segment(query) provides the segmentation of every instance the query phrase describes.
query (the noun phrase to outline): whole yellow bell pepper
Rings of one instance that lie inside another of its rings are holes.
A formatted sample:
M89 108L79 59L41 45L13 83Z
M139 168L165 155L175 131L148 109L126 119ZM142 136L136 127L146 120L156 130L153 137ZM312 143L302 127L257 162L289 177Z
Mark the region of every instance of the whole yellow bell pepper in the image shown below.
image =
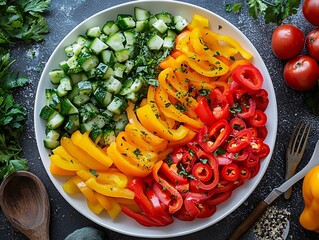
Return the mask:
M299 220L301 225L305 228L312 231L319 233L319 177L319 166L315 166L317 167L312 168L306 175L303 182L302 189L302 193L305 205L304 209L300 216Z

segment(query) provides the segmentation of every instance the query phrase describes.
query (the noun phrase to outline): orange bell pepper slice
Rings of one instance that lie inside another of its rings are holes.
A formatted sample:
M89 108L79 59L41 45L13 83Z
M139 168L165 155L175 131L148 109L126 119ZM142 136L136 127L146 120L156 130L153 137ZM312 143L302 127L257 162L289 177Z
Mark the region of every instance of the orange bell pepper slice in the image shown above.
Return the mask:
M189 130L181 124L178 128L179 129L170 129L164 126L159 120L156 115L153 111L150 105L146 105L137 109L137 115L142 124L150 131L152 131L162 138L169 140L179 140L185 137L187 134Z
M89 202L90 202L94 205L100 204L99 203L94 194L94 192L91 188L86 185L84 181L80 177L76 176L75 176L72 178L75 184L83 194Z
M161 87L157 87L156 89L156 93L155 97L157 105L158 105L163 113L168 117L176 120L177 121L187 124L194 127L195 128L202 128L200 127L204 125L203 124L198 118L196 119L191 118L177 109L175 107L171 102L167 94ZM167 139L170 140L175 140L173 139ZM181 140L179 139L174 139L177 140Z
M79 162L75 160L74 159L70 161L70 160L62 158L60 155L56 154L52 154L50 157L51 161L57 166L62 169L69 171L76 171L87 168L86 167L86 166Z
M81 193L80 189L78 187L75 183L73 177L69 179L63 183L62 187L64 191L68 194L72 195L73 194Z
M148 175L150 173L154 163L151 162L147 165L140 165L130 161L128 158L126 158L117 150L115 141L114 143L113 141L107 149L107 153L112 160L113 160L115 166L122 172L126 175L128 176L139 177L144 177Z
M75 171L71 171L63 169L59 167L53 162L51 160L50 166L50 170L51 174L61 176L73 176L75 175Z

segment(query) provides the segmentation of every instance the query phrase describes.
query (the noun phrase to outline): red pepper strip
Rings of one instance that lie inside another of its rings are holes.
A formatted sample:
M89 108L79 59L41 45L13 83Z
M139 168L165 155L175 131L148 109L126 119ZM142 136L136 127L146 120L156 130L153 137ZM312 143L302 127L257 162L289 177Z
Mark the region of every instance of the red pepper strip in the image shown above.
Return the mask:
M199 99L197 107L194 110L195 112L202 122L209 126L215 121L215 118L208 104L206 96L204 96Z
M192 170L192 175L196 178L203 182L206 182L210 180L213 174L212 167L211 169L210 165L206 164L200 162L195 164Z
M249 129L244 129L240 131L229 141L229 142L226 148L227 151L233 153L237 153L241 151L241 150L249 145L252 137L252 131Z
M145 185L142 179L140 178L135 178L129 182L128 186L127 186L130 190L134 191L135 195L134 199L138 205L140 207L147 217L158 223L159 225L163 226L165 225L165 221L157 214L152 204L145 194L144 193Z
M247 65L242 65L237 67L232 73L232 77L234 81L238 83L243 87L248 90L253 91L259 90L262 86L263 82L263 77L260 71L252 64L245 64Z
M244 149L239 152L235 153L228 153L226 154L228 158L229 158L235 161L243 161L247 159L249 155L249 154L248 150Z
M221 179L217 186L214 190L215 195L216 194L232 190L234 185L234 181L230 181L223 179Z
M247 158L245 162L245 166L249 168L256 166L259 162L259 156L255 155L252 152L248 158Z
M250 146L250 151L253 153L259 155L257 154L261 151L263 144L264 144L262 139L256 137L252 137L251 139Z
M267 121L267 117L266 114L262 111L257 109L252 117L248 119L250 124L253 126L258 127L266 126L265 125Z
M267 126L264 126L260 127L256 129L257 131L257 137L258 137L264 140L267 136L268 135L268 131L266 127Z
M163 190L163 187L159 184L156 182L155 181L152 188L160 201L165 207L166 208L168 208L170 201L171 201L170 194L168 191Z
M127 207L126 206L122 206L121 209L124 214L134 219L139 223L144 226L148 227L157 226L163 226L157 222L153 220L147 216L141 213L137 213L133 211Z
M260 161L258 161L258 162L254 167L250 168L251 173L250 174L250 178L251 178L255 177L258 173L260 169Z
M182 146L175 149L174 150L171 156L173 163L177 165L178 163L182 162L185 168L188 173L192 169L194 164L197 159L197 156L188 148L184 146Z
M203 203L198 206L200 210L200 212L197 217L198 218L206 218L211 216L215 213L217 209L216 206L212 205L210 206L207 204Z
M256 107L256 102L251 98L248 100L249 106L248 110L245 103L245 105L242 104L241 107L242 108L242 112L241 112L237 114L240 118L244 118L245 119L253 117L255 113Z
M245 121L240 118L236 117L232 118L229 122L229 124L232 130L232 133L235 134L239 131L244 129L246 128L246 124Z
M207 130L206 126L202 127L198 135L198 142L205 152L210 153L214 152L219 146L223 144L226 139L228 138L231 131L230 127L228 123L225 119L221 119L216 122Z
M268 96L268 92L264 89L261 89L259 90L253 94L252 99L253 97L256 103L256 109L258 109L262 111L265 111L268 106L269 102Z
M262 159L266 157L267 157L270 152L270 150L269 146L265 143L264 142L261 148L261 150L258 154L259 158Z
M178 171L177 164L172 163L169 167L167 163L163 162L161 169L161 171L172 183L177 184L184 184L188 183L187 177L186 179L183 175L178 174Z
M223 192L216 195L205 201L206 204L211 205L217 205L225 201L231 197L232 193L232 192L230 189L229 191Z
M239 168L237 164L231 163L231 164L223 166L223 168L221 170L221 177L224 179L231 181L236 181L239 176Z
M155 210L155 211L159 217L160 217L164 220L166 225L167 225L173 222L173 220L170 214L166 211L165 210L161 204L158 198L153 189L149 189L146 191L146 195L152 204Z
M169 213L172 214L179 210L182 207L183 203L183 199L181 195L174 187L161 177L158 174L159 171L162 165L163 161L158 161L154 166L152 171L153 177L157 183L158 183L164 187L166 191L169 191L171 195L171 200L168 207Z
M212 192L205 194L199 193L195 193L189 192L185 194L186 196L184 199L184 205L186 210L191 216L196 217L200 214L200 210L197 206L205 200L209 198L212 194Z
M217 88L216 88L211 92L210 96L211 100L211 107L213 115L214 116L216 120L223 119L228 119L229 113L229 103L227 97Z
M212 175L213 181L211 178L210 183L204 183L199 179L194 180L199 188L205 190L211 190L218 184L219 180L219 172L218 165L217 161L213 155L205 153L204 151L199 148L196 147L189 144L188 145L196 154L199 160L200 159L207 159L208 163L212 169L213 171L213 177Z
M248 179L249 179L250 175L250 171L249 168L248 168L244 166L240 166L239 169L239 174L238 181L244 181Z
M190 215L185 208L185 206L183 205L180 210L175 213L174 212L174 216L178 219L182 221L191 221L195 219L195 217Z

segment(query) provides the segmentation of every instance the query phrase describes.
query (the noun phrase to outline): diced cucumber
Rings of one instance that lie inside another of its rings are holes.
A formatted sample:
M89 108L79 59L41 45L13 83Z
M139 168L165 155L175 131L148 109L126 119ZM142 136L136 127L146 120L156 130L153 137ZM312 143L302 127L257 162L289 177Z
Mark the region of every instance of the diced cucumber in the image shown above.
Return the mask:
M149 49L153 50L157 50L161 49L162 45L163 45L164 41L159 35L155 34L153 34L149 39L147 42L147 47L148 45Z
M60 110L61 106L61 99L57 93L58 92L54 89L46 89L45 91L46 101L46 105L47 105L57 110Z
M135 32L131 30L128 30L123 33L125 37L126 44L125 47L131 46L135 46L134 45L136 41L136 39Z
M40 112L40 116L43 120L47 121L51 118L56 114L56 110L54 110L54 109L47 105L45 105L41 110Z
M64 76L60 81L60 83L57 88L57 94L61 97L65 96L66 94L67 96L68 91L72 90L72 86L70 77L68 76Z
M106 43L111 49L115 51L119 51L123 49L124 49L124 45L125 37L123 33L121 32L116 32L107 39Z
M98 65L99 64L99 60L97 56L93 55L92 55L88 58L80 65L85 72L86 70L86 72L92 69Z
M102 129L97 127L93 127L91 131L90 132L89 136L91 139L95 144L99 143L100 139L101 139L103 134L103 130Z
M115 56L118 62L122 63L123 62L124 62L130 58L130 50L125 48L123 49L122 49L118 51L115 52Z
M88 95L88 96L92 94L93 92L93 87L91 81L85 80L87 81L82 81L78 83L77 83L79 95Z
M61 69L55 69L50 72L49 73L50 80L52 84L56 84L55 85L60 83L60 81L65 74L63 70Z
M102 129L107 123L107 119L103 116L99 114L87 122L80 125L80 129L82 133L87 132L89 132L95 127Z
M78 113L78 110L68 98L63 98L63 100L61 102L61 109L60 113L63 115L67 115L74 114Z
M86 35L89 37L96 38L100 36L101 35L101 31L100 27L96 26L96 27L89 28L86 32Z
M81 72L83 73L74 73L70 75L71 80L71 84L73 85L76 84L81 81L86 80L88 79L86 75L84 74L86 73Z
M108 45L106 44L98 38L95 38L91 43L89 47L94 53L98 55L100 52L108 48Z
M175 38L172 36L166 36L164 39L163 47L165 48L172 49L174 46L175 42Z
M131 15L127 15L119 14L117 18L117 23L119 27L123 30L130 29L130 28L134 28L135 26L135 21Z
M64 122L64 118L60 113L56 111L55 114L48 119L47 126L50 129L56 129L60 127L63 123Z
M154 28L158 30L161 34L163 34L168 30L168 26L166 24L162 19L159 19L152 24Z
M46 135L46 136L44 140L44 146L48 149L53 149L60 145L60 140L59 142L60 134L58 131L54 130L49 130Z
M126 69L126 65L119 63L115 63L114 66L114 76L116 77L123 78L123 75Z
M119 31L120 29L118 25L113 21L111 20L112 21L107 21L105 25L103 26L102 31L104 33L107 35L111 35Z
M99 141L99 144L103 147L109 145L113 142L114 142L116 137L115 133L113 129L107 128L108 129L104 129L101 137Z
M67 120L64 126L64 128L68 134L72 135L75 131L79 129L80 123L79 115L77 114L72 114L74 115L69 115Z
M77 106L79 107L86 103L90 101L90 96L88 95L78 95L74 97L72 102Z
M173 21L175 25L175 29L179 32L181 32L188 24L187 20L183 17L181 16L174 16L173 19Z
M149 26L149 20L138 20L140 21L136 21L136 25L135 30L137 32L142 32L148 28Z
M107 111L108 110L116 114L120 114L124 111L127 106L127 102L123 99L116 96L115 96L112 101L107 107Z
M141 21L149 19L149 18L151 14L149 11L139 7L135 7L134 10L134 15L136 20Z
M95 90L94 95L95 99L104 107L107 107L110 103L112 101L112 97L113 97L112 93L108 92L104 87L99 87Z
M163 20L165 24L170 24L172 21L172 15L170 13L166 12L163 12L159 13L155 15L157 19L162 20Z
M129 94L131 91L132 93L131 87L133 83L134 82L132 78L126 78L124 82L119 93L119 94L123 96Z
M115 94L119 93L120 90L122 86L122 84L119 80L112 76L106 81L105 86L107 90L108 91Z
M124 130L125 127L128 123L128 119L126 114L124 111L124 113L117 115L114 116L113 119L115 122L115 131L116 135L120 132Z
M79 110L79 112L82 122L86 122L90 119L94 117L98 114L99 114L99 109L92 103L91 102L84 104Z

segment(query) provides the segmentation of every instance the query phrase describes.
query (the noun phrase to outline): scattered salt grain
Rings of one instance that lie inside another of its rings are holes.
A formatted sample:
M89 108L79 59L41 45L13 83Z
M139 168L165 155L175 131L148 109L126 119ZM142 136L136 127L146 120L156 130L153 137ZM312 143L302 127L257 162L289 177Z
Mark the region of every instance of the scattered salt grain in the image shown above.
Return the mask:
M270 206L266 211L259 220L254 226L253 231L257 238L257 239L264 240L284 240L285 238L285 232L287 224L290 219L290 217L291 213L286 209L279 209L274 206Z

